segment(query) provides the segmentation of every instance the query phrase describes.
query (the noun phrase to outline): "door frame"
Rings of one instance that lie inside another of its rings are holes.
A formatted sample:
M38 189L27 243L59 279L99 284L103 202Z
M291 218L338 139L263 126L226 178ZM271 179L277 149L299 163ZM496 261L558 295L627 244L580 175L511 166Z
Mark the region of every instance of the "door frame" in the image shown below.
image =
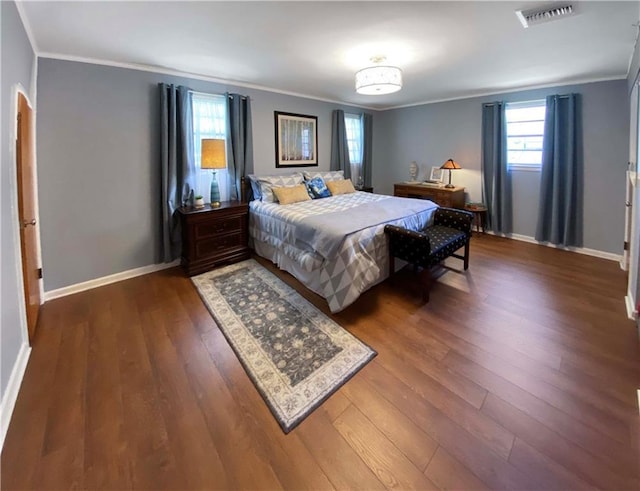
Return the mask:
M40 228L38 191L37 168L36 121L37 117L36 110L28 93L21 83L16 83L12 89L11 109L13 122L10 127L10 146L9 150L11 163L10 176L11 222L14 227L14 244L16 273L18 280L18 292L20 320L23 344L30 345L26 311L26 300L24 290L24 278L22 264L22 246L20 236L20 226L17 181L17 160L16 143L18 132L18 95L21 94L26 100L32 111L32 117L31 127L33 147L34 195L34 208L36 221L36 251L38 267L42 267L42 258ZM44 302L44 296L43 279L39 279L38 283L41 301Z

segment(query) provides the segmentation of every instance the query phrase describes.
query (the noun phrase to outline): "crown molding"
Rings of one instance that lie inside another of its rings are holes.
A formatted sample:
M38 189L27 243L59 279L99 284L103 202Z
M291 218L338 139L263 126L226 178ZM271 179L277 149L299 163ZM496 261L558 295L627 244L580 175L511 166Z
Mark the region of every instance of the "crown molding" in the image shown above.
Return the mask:
M621 75L612 77L579 79L574 81L550 83L548 84L525 86L509 89L484 92L449 98L433 100L429 100L403 105L393 106L385 108L379 108L378 111L385 111L438 103L477 98L503 94L514 93L538 89L576 85L610 81L625 80L626 76Z
M202 74L177 70L159 66L115 61L75 56L49 52L40 52L37 57L43 58L84 63L128 69L181 77L227 85L246 88L313 100L375 111L380 109L348 102L324 98L297 92L282 90L266 86L228 79L214 77Z
M35 38L34 34L23 6L23 1L15 1L14 3L18 12L18 14L21 20L29 41L36 57L38 56L38 47Z

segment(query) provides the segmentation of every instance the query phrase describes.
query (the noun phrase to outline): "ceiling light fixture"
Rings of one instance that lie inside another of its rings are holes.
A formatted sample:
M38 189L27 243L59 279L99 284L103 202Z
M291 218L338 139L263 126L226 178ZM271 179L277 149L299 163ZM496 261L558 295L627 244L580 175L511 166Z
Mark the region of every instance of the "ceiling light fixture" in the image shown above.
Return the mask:
M375 65L356 72L355 77L355 88L357 93L367 95L380 95L393 93L399 91L402 87L402 71L399 67L380 65L387 59L383 56L370 58Z

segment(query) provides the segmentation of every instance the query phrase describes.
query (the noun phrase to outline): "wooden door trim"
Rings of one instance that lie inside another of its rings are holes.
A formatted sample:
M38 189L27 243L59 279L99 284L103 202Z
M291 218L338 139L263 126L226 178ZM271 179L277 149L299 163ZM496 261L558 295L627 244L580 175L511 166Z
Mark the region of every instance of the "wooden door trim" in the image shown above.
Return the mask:
M13 110L9 144L11 166L10 178L11 222L14 228L13 238L15 255L15 269L18 282L19 317L23 344L30 345L27 321L26 304L27 300L25 294L22 261L22 246L20 238L20 227L18 186L16 141L18 132L19 93L25 98L33 114L31 131L33 136L33 153L34 185L36 189L34 196L34 211L37 222L36 228L37 264L42 268L41 240L40 235L39 206L37 194L37 166L35 122L37 117L36 112L27 91L19 82L13 86L11 102ZM44 302L43 282L41 278L38 283L40 291L41 302Z

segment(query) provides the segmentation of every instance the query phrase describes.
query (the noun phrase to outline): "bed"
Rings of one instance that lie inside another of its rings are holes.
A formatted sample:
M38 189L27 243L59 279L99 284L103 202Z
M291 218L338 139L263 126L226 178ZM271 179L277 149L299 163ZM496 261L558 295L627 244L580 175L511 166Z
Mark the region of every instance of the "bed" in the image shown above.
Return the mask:
M361 293L388 277L388 242L383 230L387 223L419 231L429 225L437 205L428 200L394 197L357 191L318 199L307 200L284 205L272 199L255 199L249 202L249 227L250 245L258 255L270 260L280 268L289 272L308 288L326 299L331 312L339 312L357 300Z

